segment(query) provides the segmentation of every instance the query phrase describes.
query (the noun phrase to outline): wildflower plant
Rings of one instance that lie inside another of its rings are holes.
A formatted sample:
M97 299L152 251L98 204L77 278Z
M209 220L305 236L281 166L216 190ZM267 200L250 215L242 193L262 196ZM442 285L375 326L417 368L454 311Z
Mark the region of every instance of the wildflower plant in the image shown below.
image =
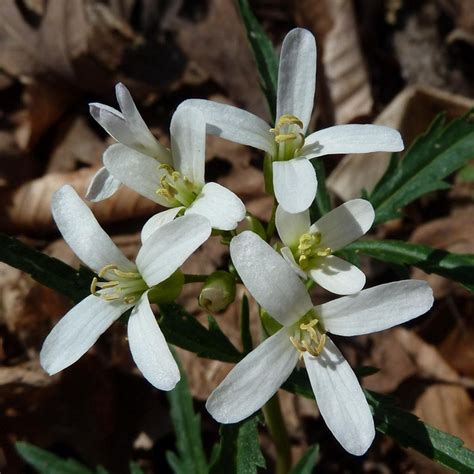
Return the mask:
M124 184L164 208L144 224L141 234L142 245L133 262L123 254L99 224L85 201L69 186L62 187L52 197L52 215L64 239L88 269L76 270L11 238L2 237L1 260L30 273L36 280L69 296L77 304L53 327L40 352L41 365L50 375L63 371L85 354L117 319L126 324L130 351L140 372L155 388L167 391L178 439L177 451L167 458L174 472L255 472L266 464L258 443L258 430L267 427L277 447L276 472L289 472L292 464L290 445L278 399L279 388L316 400L320 415L336 440L351 454L361 456L370 448L377 430L451 468L470 473L474 468L474 456L459 439L430 427L378 394L362 389L360 368L352 368L344 356L343 338L333 341L333 336L356 336L384 330L426 314L433 304L432 290L425 281L405 279L368 287L359 260L360 254L401 266L413 266L450 278L474 292L474 256L449 253L399 241L376 240L364 237L375 224L399 215L401 208L426 192L441 188L445 177L470 159L469 143L474 149L474 126L468 116L446 127L439 120L401 159L394 153L390 167L370 195L332 207L326 190L321 156L353 152L401 151L404 143L396 129L371 125L340 125L310 133L316 78L316 44L311 32L297 28L287 34L281 50L278 73L273 49L245 2L239 3L273 118L270 123L236 107L199 99L187 99L176 109L170 124L171 149L159 143L145 124L127 88L120 83L115 90L120 110L101 104L90 104L91 115L117 141L104 152L104 165L93 178L87 193L88 201L106 200ZM218 183L205 183L205 153L206 133L260 149L265 153L263 172L266 190L275 200L268 223L247 214L241 199ZM169 343L201 356L235 364L225 379L210 394L205 407L216 421L223 424L211 457L206 453L184 374ZM229 247L229 264L209 275L184 275L179 267L209 238L218 238ZM242 351L232 344L213 316L236 302L239 286L257 302L258 313L250 315L247 295L241 300ZM202 283L199 304L212 314L206 327L176 303L184 283ZM317 448L312 446L291 473L310 472L317 460ZM48 454L21 443L17 449L30 459ZM249 331L249 319L256 317L261 323L260 342ZM315 299L312 289L317 285L327 292L325 304Z

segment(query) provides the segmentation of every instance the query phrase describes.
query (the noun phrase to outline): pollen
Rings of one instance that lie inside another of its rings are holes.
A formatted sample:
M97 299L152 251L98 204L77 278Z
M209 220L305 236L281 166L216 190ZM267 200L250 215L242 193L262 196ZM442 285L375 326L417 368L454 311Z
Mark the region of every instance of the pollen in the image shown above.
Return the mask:
M274 159L279 160L288 160L297 156L305 141L304 134L301 132L304 126L302 121L294 115L284 114L277 121L275 128L270 129L270 132L274 134L277 147L277 153Z
M312 314L308 313L297 325L293 336L290 336L290 340L293 345L300 354L300 359L302 358L304 353L307 352L315 357L319 356L325 345L327 337L325 332L317 318L314 318Z
M195 184L185 176L184 176L168 164L163 164L159 166L159 170L163 170L166 172L160 178L159 188L155 192L167 201L170 207L176 207L180 206L189 207L194 201L200 192L202 187Z
M108 264L101 269L98 274L98 278L103 278L107 281L99 281L97 277L93 278L90 289L92 295L99 297L107 301L115 301L120 300L125 304L134 304L149 287L138 272L128 271L121 270L116 264Z
M322 247L321 245L322 235L317 231L316 233L305 233L300 236L298 245L295 257L298 263L303 270L309 270L317 265L317 259L321 257L326 257L332 254L332 249L328 247Z

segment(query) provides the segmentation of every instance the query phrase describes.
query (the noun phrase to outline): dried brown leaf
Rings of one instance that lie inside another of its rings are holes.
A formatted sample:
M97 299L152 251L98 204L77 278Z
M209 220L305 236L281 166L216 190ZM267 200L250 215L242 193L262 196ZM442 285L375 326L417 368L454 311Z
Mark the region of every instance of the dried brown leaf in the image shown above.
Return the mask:
M381 114L374 120L375 124L385 125L398 129L402 135L406 149L418 134L423 133L438 113L446 112L448 119L460 116L468 111L474 104L474 100L461 96L455 95L433 88L417 86L407 88L397 95ZM360 196L361 190L365 189L370 192L383 174L389 164L390 154L386 153L374 153L370 154L350 154L343 158L328 178L327 182L328 188L345 201Z
M459 253L474 253L474 247L473 222L472 218L474 210L472 206L458 211L449 217L434 220L417 227L410 238L410 242L429 245L436 248ZM455 289L457 293L465 294L468 290L463 290L459 285L452 281L438 275L431 274L429 275L418 269L413 269L412 274L412 278L424 279L428 281L434 292L436 298L440 298L451 294Z
M202 6L205 13L204 19L195 23L181 19L177 16L170 20L169 26L177 32L177 42L190 61L189 67L199 70L204 77L214 81L225 90L230 98L244 108L264 118L268 116L268 111L259 87L259 83L255 65L243 26L234 3L224 0L210 0L206 8Z
M315 32L318 39L318 45L322 60L325 82L328 89L334 117L335 123L349 123L357 117L367 115L371 112L373 105L373 100L366 68L360 47L353 5L352 0L326 0L322 2L314 2L310 0L295 3L296 15L299 23Z
M50 206L52 194L63 185L68 184L73 186L80 196L84 196L90 181L97 168L85 168L74 172L62 174L52 173L27 183L15 189L6 189L0 190L2 206L0 221L0 230L11 234L23 233L29 233L33 235L48 233L55 229L51 215ZM90 205L98 221L104 224L134 218L146 217L151 215L159 210L158 206L151 201L140 196L129 188L122 186L116 194L109 199Z

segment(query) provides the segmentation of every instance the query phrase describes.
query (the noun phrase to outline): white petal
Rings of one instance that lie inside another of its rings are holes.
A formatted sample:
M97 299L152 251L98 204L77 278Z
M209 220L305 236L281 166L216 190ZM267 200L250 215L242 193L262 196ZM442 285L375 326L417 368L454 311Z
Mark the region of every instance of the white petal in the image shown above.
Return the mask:
M279 161L273 162L273 183L275 195L282 208L290 213L297 213L302 212L308 209L316 196L317 186L316 174L312 165L304 156L286 161Z
M206 132L206 126L203 115L196 108L179 108L173 115L170 127L173 163L175 168L195 184L204 184L205 154Z
M121 186L121 182L110 175L110 174L105 167L101 167L97 172L92 179L87 190L86 195L86 199L93 202L98 202L108 198L114 194Z
M211 225L207 219L198 215L191 215L178 218L164 225L155 231L144 243L137 256L136 263L141 275L149 286L155 285L163 281L176 271L193 252L202 244L207 240L211 233Z
M345 336L361 335L383 330L405 322L420 316L430 309L433 303L433 296L431 288L425 281L413 280L406 280L381 285L362 291L355 295L339 298L315 308L316 312L320 315L327 330L334 334Z
M235 229L240 221L245 217L246 211L245 207L241 200L230 190L216 183L211 182L206 184L197 198L186 211L186 214L198 214L207 218L211 223L212 228L222 230L231 230Z
M176 216L184 207L175 207L161 212L151 217L145 224L142 229L141 234L141 240L142 244L159 228L164 225L174 220Z
M314 37L308 30L297 28L289 32L286 36L283 43L281 52L278 77L277 107L276 114L277 119L282 115L286 114L295 115L303 122L304 126L302 133L305 134L307 128L310 120L313 107L315 90L316 76L316 46Z
M98 103L89 103L89 109L90 113L95 120L116 140L124 145L134 149L144 151L138 139L131 130L129 125L121 113L114 108Z
M374 220L375 214L372 206L369 201L361 199L354 199L345 203L326 214L311 226L311 232L320 232L322 237L320 247L329 247L334 251L339 250L364 235L370 228Z
M116 85L116 96L125 119L135 140L135 145L130 145L138 151L149 155L156 158L162 163L171 164L171 153L157 141L142 118L128 90L121 82ZM123 141L119 140L126 145Z
M293 370L298 360L298 353L289 340L290 334L287 328L283 328L272 336L264 341L233 368L223 381L211 394L206 404L206 408L216 421L223 423L236 423L250 416L263 406L277 391L281 385L289 376Z
M231 257L237 271L244 284L255 299L268 313L284 326L290 325L307 313L312 307L311 300L305 286L283 258L270 245L265 242L256 234L249 231L245 231L232 239L230 246Z
M251 146L258 149L265 151L273 155L276 150L274 136L270 131L270 125L263 120L253 114L241 109L228 105L201 99L191 99L183 102L179 108L189 107L196 108L203 114L207 127L207 133L213 135L238 143Z
M169 207L169 203L162 197L156 193L160 183L160 177L166 172L160 168L160 164L156 159L120 144L114 144L107 149L104 154L103 159L104 164L108 171L115 178L141 195L165 207Z
M59 321L47 337L41 350L40 357L40 362L45 371L52 375L62 370L75 362L92 347L102 333L117 319L132 306L117 302L108 302L101 298L90 295L75 306Z
M372 414L356 376L348 363L332 341L328 338L321 354L317 358L305 353L304 358L308 374L320 413L331 432L345 450L354 455L361 455L365 453L372 443L375 435L375 429Z
M311 278L322 287L335 294L342 295L348 295L359 292L365 286L366 278L364 274L359 268L344 260L333 255L320 258L318 264L317 268L309 271Z
M131 354L138 368L146 379L155 387L159 389L168 391L173 389L180 379L180 374L179 369L163 335L150 306L147 291L141 297L138 303L134 308L128 322L128 338Z
M285 260L295 272L299 277L305 280L308 278L307 274L303 271L297 263L291 251L292 250L287 247L282 247L284 248L281 248L280 252Z
M106 265L113 263L117 264L122 270L134 271L135 265L126 258L99 224L91 211L71 186L65 185L53 194L51 206L53 217L64 239L79 258L83 262L97 273Z
M339 125L320 130L309 135L305 140L305 144L300 153L310 158L331 154L362 153L366 153L380 151L401 151L404 147L403 141L399 132L392 128L379 125L364 125L350 124L348 125Z
M290 213L284 210L282 206L278 206L276 211L275 220L276 227L280 238L285 245L291 247L298 245L301 235L309 232L310 224L310 216L308 210L298 213Z

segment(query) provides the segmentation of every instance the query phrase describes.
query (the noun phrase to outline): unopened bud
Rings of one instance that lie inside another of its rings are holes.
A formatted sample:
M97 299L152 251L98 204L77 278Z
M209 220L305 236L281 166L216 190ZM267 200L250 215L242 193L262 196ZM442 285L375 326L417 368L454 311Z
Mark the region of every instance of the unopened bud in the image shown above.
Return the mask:
M238 234L248 230L253 232L260 236L265 241L267 237L266 232L262 224L255 216L248 214L239 224L236 230Z
M184 284L184 276L182 272L178 268L169 278L155 286L150 289L148 296L151 303L162 304L168 304L174 302L181 292Z
M225 310L235 299L236 285L234 276L227 272L223 271L216 271L207 278L202 288L199 298L199 305L210 312L215 313Z

